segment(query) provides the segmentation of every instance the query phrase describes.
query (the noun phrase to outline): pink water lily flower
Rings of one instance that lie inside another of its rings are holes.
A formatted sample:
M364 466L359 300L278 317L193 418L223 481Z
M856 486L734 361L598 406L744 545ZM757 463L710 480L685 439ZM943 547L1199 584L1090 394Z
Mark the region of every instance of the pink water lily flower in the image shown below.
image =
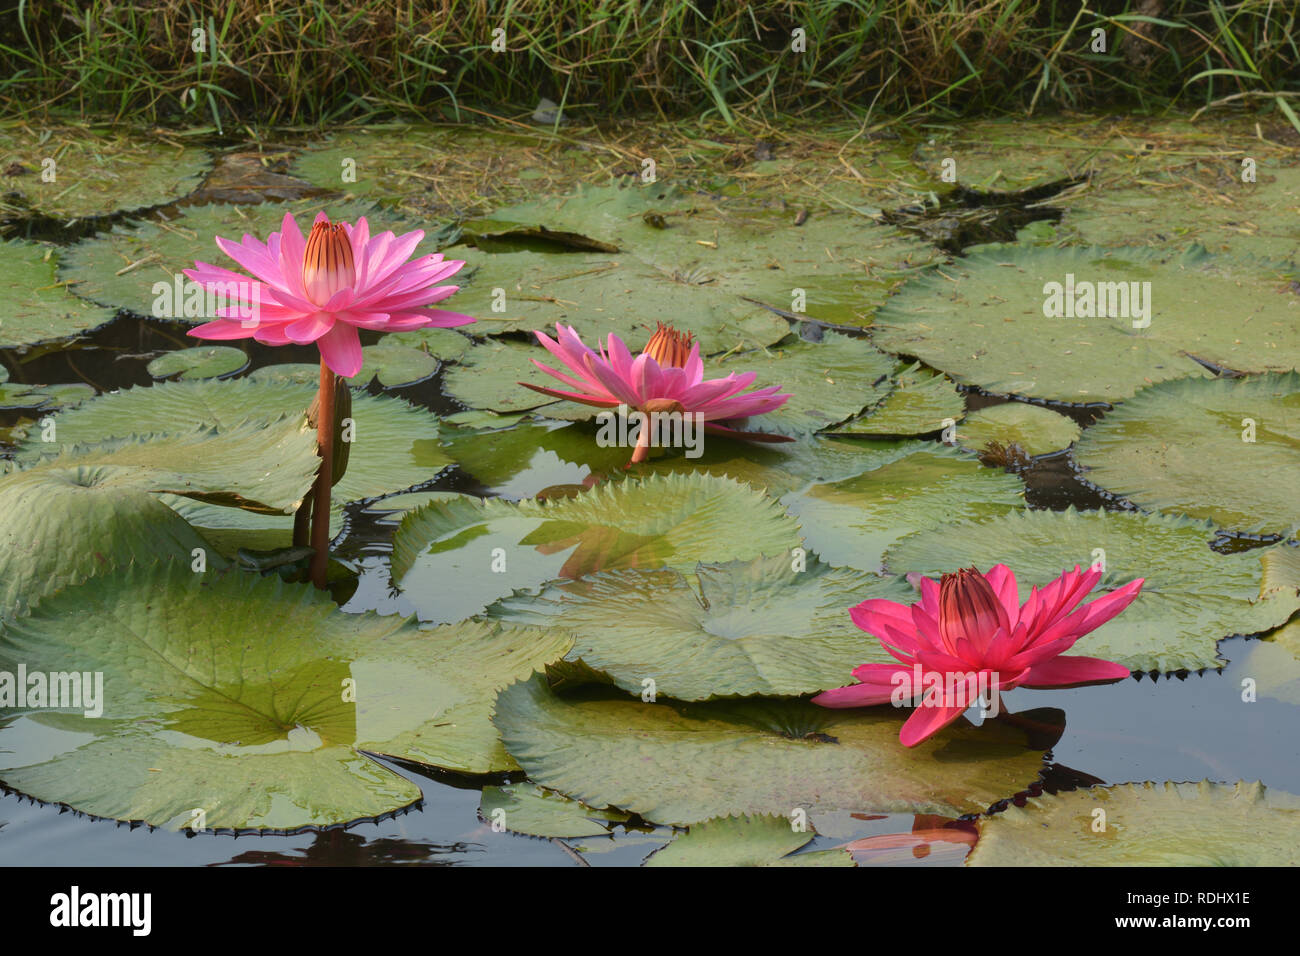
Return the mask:
M525 383L519 383L543 394L602 408L624 407L643 412L675 412L698 415L706 431L751 440L784 442L789 437L739 431L717 424L774 411L791 397L775 385L742 394L757 378L757 373L747 372L706 381L699 346L692 337L660 322L642 353L634 357L621 339L612 332L598 353L584 345L573 328L556 323L557 336L554 340L541 331L534 332L541 344L565 366L564 372L533 360L538 368L569 386L572 392ZM632 462L644 461L650 446L638 444ZM643 440L649 431L642 429Z
M1079 638L1114 618L1136 598L1144 581L1139 578L1086 604L1080 604L1102 576L1101 570L1069 570L1041 589L1035 587L1023 607L1019 602L1015 575L1004 565L996 565L985 575L973 567L942 576L941 581L920 577L920 601L910 606L883 599L866 600L849 611L853 621L862 630L875 636L898 664L869 663L852 671L859 683L823 692L812 699L823 707L842 708L921 701L899 732L902 744L911 747L940 731L985 695L1020 686L1039 688L1115 680L1131 675L1127 667L1094 657L1062 656Z
M439 253L407 261L424 234L420 229L397 237L390 230L371 237L366 217L360 217L355 226L345 222L332 223L323 212L318 215L306 240L291 214L285 214L280 232L271 232L265 244L246 233L239 243L217 236L217 246L254 276L254 283L245 275L200 261L183 274L207 288L229 289L232 282L250 290L257 317L249 319L250 293L240 295L240 305L218 308L218 318L190 331L197 338L225 340L251 337L267 345L316 343L325 364L339 376L356 376L363 363L358 328L396 333L425 327L453 327L475 322L471 316L429 307L453 294L459 286L439 284L462 268L464 261L445 261Z

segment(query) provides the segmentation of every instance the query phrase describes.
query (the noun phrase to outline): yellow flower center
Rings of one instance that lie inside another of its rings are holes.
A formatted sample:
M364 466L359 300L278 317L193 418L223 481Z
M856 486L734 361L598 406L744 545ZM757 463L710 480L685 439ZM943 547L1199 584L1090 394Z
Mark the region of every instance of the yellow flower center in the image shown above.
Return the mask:
M657 323L658 327L643 350L643 354L650 355L661 368L675 367L680 368L684 366L691 353L693 334L680 333L670 325Z
M350 287L355 283L356 277L352 246L342 223L330 223L327 219L314 223L306 242L302 275L304 287L308 297L315 305L322 306L341 289Z

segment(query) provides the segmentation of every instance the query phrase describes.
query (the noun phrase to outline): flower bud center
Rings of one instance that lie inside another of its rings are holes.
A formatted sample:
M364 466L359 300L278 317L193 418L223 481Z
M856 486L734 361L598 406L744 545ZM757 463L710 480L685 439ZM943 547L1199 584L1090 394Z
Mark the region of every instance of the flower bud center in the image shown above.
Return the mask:
M356 279L354 260L351 243L342 223L330 223L327 219L314 223L306 242L302 276L305 291L309 299L317 306L323 306L341 289L351 287Z
M658 327L641 353L651 356L661 368L673 367L678 368L684 367L691 353L693 335L679 332L669 325L657 323Z
M991 585L976 568L966 568L954 573L943 574L940 584L939 613L940 636L951 648L957 639L974 635L991 635L999 625L999 601Z

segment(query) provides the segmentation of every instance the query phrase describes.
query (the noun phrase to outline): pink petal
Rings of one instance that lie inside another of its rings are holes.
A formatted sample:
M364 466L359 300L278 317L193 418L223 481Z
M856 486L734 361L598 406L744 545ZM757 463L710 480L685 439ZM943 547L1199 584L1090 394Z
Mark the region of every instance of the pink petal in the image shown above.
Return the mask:
M906 747L913 747L941 730L959 718L967 708L963 706L922 706L915 708L900 731L900 740Z
M337 374L346 378L354 377L360 370L363 363L362 351L357 331L353 326L341 322L333 324L330 330L316 340L323 362Z
M1032 688L1069 685L1073 684L1115 680L1130 676L1130 670L1122 665L1102 659L1083 656L1060 656L1033 666L1019 682L1024 686Z

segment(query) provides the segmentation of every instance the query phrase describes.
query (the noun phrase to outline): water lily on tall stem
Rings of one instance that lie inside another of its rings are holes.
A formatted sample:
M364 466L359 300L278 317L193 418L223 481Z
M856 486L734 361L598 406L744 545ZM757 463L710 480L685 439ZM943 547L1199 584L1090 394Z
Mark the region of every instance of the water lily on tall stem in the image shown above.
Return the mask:
M1103 575L1098 569L1068 571L1041 589L1035 587L1024 605L1019 603L1016 577L1008 567L998 564L983 574L973 567L942 575L940 581L919 577L920 601L910 606L883 599L866 600L849 611L857 627L876 637L898 664L866 663L852 672L859 683L827 691L813 698L814 702L834 709L890 703L920 702L901 728L900 741L913 747L953 722L985 692L994 695L1018 686L1040 688L1117 680L1131 675L1128 668L1103 659L1063 655L1081 637L1109 621L1130 605L1144 584L1139 578L1086 604L1081 603Z
M704 364L693 336L660 322L642 352L635 357L617 335L610 333L598 353L585 345L574 329L557 323L555 340L540 331L534 332L541 344L565 366L564 372L533 359L538 368L566 384L572 391L519 383L542 394L607 409L625 408L645 413L677 413L696 416L707 432L755 441L782 442L793 440L785 436L740 431L717 424L774 411L791 397L775 385L744 392L757 378L757 372L733 373L724 378L704 379ZM650 450L651 429L641 428L630 464L645 461Z
M210 290L239 290L237 303L220 308L216 319L190 331L197 338L222 340L252 338L267 345L316 344L321 356L320 388L315 408L318 448L322 462L310 500L311 516L312 580L323 589L327 565L330 484L334 470L336 376L352 377L361 370L363 359L358 329L396 332L428 327L455 327L476 321L471 316L431 307L458 291L458 286L441 284L464 266L464 261L444 261L440 253L409 259L425 233L419 229L398 237L388 230L372 237L365 216L355 223L332 222L322 211L305 239L292 215L285 213L280 232L271 232L265 243L246 233L238 243L218 236L216 245L254 278L198 260L184 275Z

